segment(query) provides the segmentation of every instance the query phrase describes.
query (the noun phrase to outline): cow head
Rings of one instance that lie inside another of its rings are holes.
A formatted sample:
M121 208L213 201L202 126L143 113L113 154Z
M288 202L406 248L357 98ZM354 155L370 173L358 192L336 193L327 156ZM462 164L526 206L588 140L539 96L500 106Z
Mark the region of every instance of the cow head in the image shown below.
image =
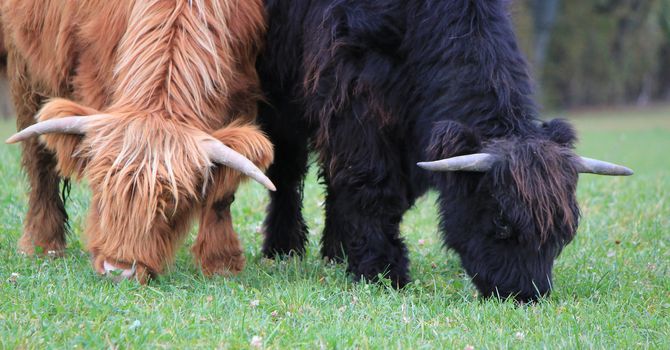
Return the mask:
M241 172L274 191L274 186L258 167L266 168L272 158L272 145L253 125L232 125L210 134L188 123L161 115L160 111L151 113L120 109L102 112L62 99L54 99L45 104L37 116L38 122L14 135L7 142L12 143L41 135L41 142L55 154L60 175L86 178L93 194L86 229L90 248L95 257L104 256L111 260L96 261L99 272L105 273L109 266L128 266L135 263L130 257L146 255L147 246L156 247L155 257L139 262L145 266L149 273L157 273L167 261L162 261L166 251L171 251L178 237L186 232L192 215L207 193L222 193L232 195L240 181ZM123 249L145 250L144 254Z
M515 297L518 301L530 301L551 292L553 261L574 236L578 225L579 211L575 193L579 173L592 173L606 175L631 175L632 171L622 166L577 156L573 151L576 136L570 125L560 119L543 124L527 136L513 136L482 141L482 136L470 128L454 121L436 123L428 151L429 158L441 160L419 164L422 168L436 172L435 177L441 193L442 226L447 242L460 256L464 267L483 296Z

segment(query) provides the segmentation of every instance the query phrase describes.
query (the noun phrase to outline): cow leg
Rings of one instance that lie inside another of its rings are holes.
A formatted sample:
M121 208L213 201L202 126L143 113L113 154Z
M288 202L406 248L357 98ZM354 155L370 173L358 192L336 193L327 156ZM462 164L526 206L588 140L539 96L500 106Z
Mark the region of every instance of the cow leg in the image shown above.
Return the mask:
M55 157L34 137L22 143L22 165L27 175L30 187L29 195L28 210L24 223L23 234L19 241L19 250L27 254L37 254L61 255L66 245L66 231L67 215L60 189L61 179L57 172ZM31 88L26 67L13 53L8 58L8 74L11 85L11 91L17 114L17 129L21 130L35 123L34 117L40 107L41 97ZM64 195L67 188L66 184L63 193Z
M243 270L245 263L245 259L242 247L237 234L233 229L230 208L234 198L231 194L222 199L204 208L201 214L201 220L198 235L192 251L203 271L207 275L219 274L220 275L235 275Z
M308 151L305 136L296 136L295 140L288 140L284 139L272 140L275 145L275 160L268 170L268 175L277 188L277 192L270 192L270 203L267 208L267 214L264 224L264 232L263 255L271 258L278 255L303 254L307 240L308 229L302 215L303 183L307 171Z
M338 207L335 203L337 198L337 192L331 188L329 180L325 170L323 168L320 175L326 185L326 195L325 208L326 214L324 231L321 240L321 254L323 258L339 263L346 261L345 246L346 238L345 236L346 230L338 227L337 217L341 214L338 211Z
M328 185L326 204L326 222L322 240L322 256L342 261L346 257L349 271L358 279L363 278L374 281L381 275L390 278L394 287L401 287L409 282L407 250L399 232L399 225L404 213L409 208L409 203L401 169L400 152L394 151L374 123L365 122L365 118L356 118L351 117L339 119L345 121L331 128L329 146L323 149L323 176Z
M24 223L24 230L19 242L19 249L26 254L42 253L52 255L62 255L66 245L66 231L67 215L60 190L61 179L55 169L55 161L51 153L45 149L35 140L29 140L24 143L22 156L24 168L28 176L30 187L28 210Z
M333 259L337 261L347 261L349 270L357 280L362 277L371 281L376 281L380 274L392 280L394 287L401 287L409 282L407 250L399 231L399 224L406 207L397 199L390 196L384 197L383 190L373 186L356 190L345 186L333 186L327 195L326 204L326 221L322 241L322 255L327 259Z

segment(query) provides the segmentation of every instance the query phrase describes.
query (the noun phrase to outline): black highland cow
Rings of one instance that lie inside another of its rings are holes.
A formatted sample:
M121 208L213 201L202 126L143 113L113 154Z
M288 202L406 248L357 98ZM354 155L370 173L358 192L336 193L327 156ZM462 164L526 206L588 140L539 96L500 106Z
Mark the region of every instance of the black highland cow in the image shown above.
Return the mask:
M541 122L532 99L531 82L502 0L266 0L270 23L266 50L258 65L268 103L261 108L261 121L276 147L276 160L268 172L278 189L272 194L265 226L264 255L303 253L308 232L301 214L302 184L307 167L309 149L317 152L323 181L327 187L326 224L322 240L322 256L347 261L349 270L358 278L376 279L381 273L399 287L409 282L407 250L399 233L399 223L416 198L432 187L439 191L441 223L445 244L459 254L463 265L482 295L513 296L524 302L550 292L553 261L574 236L580 216L575 194L579 171L613 175L630 175L630 170L612 164L581 158L572 153L576 137L571 125L561 120Z

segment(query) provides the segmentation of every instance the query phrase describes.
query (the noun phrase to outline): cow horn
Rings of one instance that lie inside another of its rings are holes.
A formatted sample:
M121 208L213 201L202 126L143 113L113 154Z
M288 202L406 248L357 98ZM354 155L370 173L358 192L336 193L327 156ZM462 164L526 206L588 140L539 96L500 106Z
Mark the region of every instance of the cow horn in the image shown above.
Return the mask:
M483 172L490 170L493 164L497 161L498 157L488 153L475 153L477 154L464 155L431 162L420 162L416 164L422 168L431 171L460 171Z
M67 134L82 135L86 133L89 123L94 120L103 117L103 115L93 115L91 116L73 116L51 119L37 123L27 127L10 137L10 138L5 141L10 144L23 141L35 136L52 133L62 133Z
M589 173L602 175L621 176L629 176L635 174L632 170L626 167L619 165L607 162L589 158L584 157L580 157L578 162L576 162L576 168L579 173Z
M255 180L271 191L276 191L276 188L269 178L247 158L224 144L218 140L210 138L208 138L202 141L202 145L211 161L217 163L233 168L241 172Z

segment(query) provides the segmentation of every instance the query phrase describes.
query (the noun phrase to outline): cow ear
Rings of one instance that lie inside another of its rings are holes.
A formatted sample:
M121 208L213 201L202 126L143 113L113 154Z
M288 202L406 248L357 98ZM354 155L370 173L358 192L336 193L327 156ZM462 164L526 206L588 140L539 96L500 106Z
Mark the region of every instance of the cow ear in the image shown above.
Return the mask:
M577 140L576 132L570 123L563 119L555 119L543 123L542 127L545 133L549 138L551 140L561 145L568 147L573 148Z
M40 142L48 149L53 152L57 161L57 169L61 176L66 177L81 177L88 160L85 152L81 152L80 146L85 136L72 134L58 133L51 133L40 136ZM101 113L94 109L80 105L72 101L64 99L52 99L43 106L36 116L37 122L72 116L81 116L98 115Z
M434 124L431 135L430 142L427 149L427 154L430 159L442 159L460 155L471 154L479 152L482 147L480 137L469 127L455 121L441 121Z

